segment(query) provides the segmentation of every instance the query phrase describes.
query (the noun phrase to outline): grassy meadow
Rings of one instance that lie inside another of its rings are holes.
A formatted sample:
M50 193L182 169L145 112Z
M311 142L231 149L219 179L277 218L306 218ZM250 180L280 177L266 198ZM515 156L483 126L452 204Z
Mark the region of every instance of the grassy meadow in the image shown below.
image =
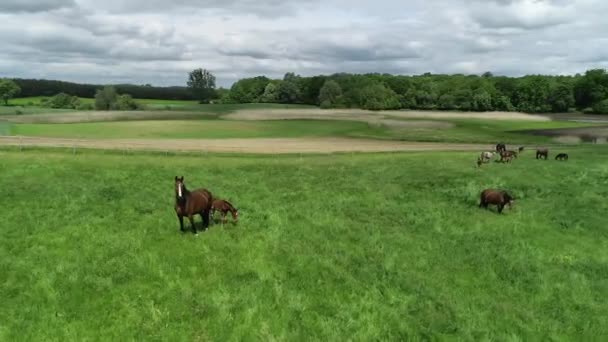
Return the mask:
M216 118L210 119L176 120L146 120L103 122L48 124L12 124L8 130L13 135L71 138L227 138L298 137L345 137L413 141L459 143L494 143L499 140L522 144L547 143L552 142L552 137L536 136L516 131L528 129L545 129L589 126L592 124L561 121L531 122L504 120L434 120L440 123L450 123L454 127L446 128L404 127L385 125L378 125L354 121L302 120L267 120L255 121L221 120L221 115ZM419 120L399 120L403 122L416 122Z
M17 124L11 126L11 134L16 135L73 138L212 138L252 138L275 137L313 137L346 136L360 132L373 132L382 130L369 128L366 123L358 122L325 121L301 120L259 121L203 120L178 120L162 121L131 121L63 124Z
M416 153L283 157L139 154L126 156L93 151L74 155L56 150L0 149L0 206L3 212L0 233L0 341L164 340L211 341L240 340L550 340L597 340L608 335L608 224L608 149L597 146L571 148L569 162L537 161L528 150L511 165L492 164L476 169L472 153ZM173 176L184 175L188 188L207 187L217 196L231 200L242 211L239 225L214 226L196 237L191 233L181 234L173 210ZM479 191L490 186L508 189L518 198L515 207L503 215L477 208Z

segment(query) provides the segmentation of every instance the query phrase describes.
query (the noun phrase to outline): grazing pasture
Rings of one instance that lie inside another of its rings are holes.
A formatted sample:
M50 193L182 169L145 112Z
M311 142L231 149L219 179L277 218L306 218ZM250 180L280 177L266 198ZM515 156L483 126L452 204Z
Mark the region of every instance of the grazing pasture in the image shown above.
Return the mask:
M195 155L166 156L153 154L123 155L95 152L74 155L56 151L0 149L0 206L3 212L0 233L0 340L271 340L400 340L409 339L514 340L593 340L608 335L608 224L608 150L600 146L559 149L572 157L568 163L535 160L534 151L525 151L511 164L492 163L476 169L473 161L480 153L413 153L283 157ZM189 189L204 187L240 208L239 225L213 225L204 234L180 233L174 210L174 177L184 175ZM479 209L480 191L487 188L507 189L516 199L512 210Z
M367 124L359 122L320 121L304 120L280 121L242 121L220 120L172 120L168 121L132 121L62 124L18 124L12 126L12 135L72 138L155 138L164 139L187 138L192 139L196 138L213 139L231 138L310 137L348 136L361 132L369 132L381 135L381 128L370 128Z

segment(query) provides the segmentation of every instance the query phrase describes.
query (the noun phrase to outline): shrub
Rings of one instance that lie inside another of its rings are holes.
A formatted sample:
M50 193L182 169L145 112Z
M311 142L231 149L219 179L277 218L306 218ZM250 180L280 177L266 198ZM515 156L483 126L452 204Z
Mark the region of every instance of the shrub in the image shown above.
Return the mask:
M592 112L596 114L608 114L608 99L605 99L595 104L592 108Z

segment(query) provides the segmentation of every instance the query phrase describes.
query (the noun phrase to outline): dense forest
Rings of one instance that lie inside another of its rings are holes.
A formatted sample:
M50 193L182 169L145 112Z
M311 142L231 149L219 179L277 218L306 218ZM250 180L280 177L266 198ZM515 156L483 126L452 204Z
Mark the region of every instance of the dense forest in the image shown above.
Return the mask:
M337 74L326 76L302 77L289 73L281 80L272 80L262 76L240 80L233 85L228 93L224 94L222 101L236 103L261 102L296 103L318 105L324 108L361 108L374 110L393 109L450 110L473 111L518 111L535 113L546 112L565 112L578 110L590 113L601 113L608 114L608 75L604 69L588 70L584 75L561 76L532 75L521 77L494 76L490 72L482 75L445 75L427 74L415 76L398 76L386 74Z
M519 111L532 113L582 111L588 113L608 114L608 73L603 69L592 69L582 75L564 76L532 75L517 77L495 76L488 72L481 75L453 75L427 74L412 76L381 74L349 74L343 73L324 76L303 77L289 72L281 79L272 79L262 76L242 79L233 84L229 90L222 89L205 92L207 98L198 100L205 103L211 99L224 103L275 103L316 105L325 108L360 108L374 110L395 109L449 110L472 111ZM48 96L60 93L83 97L93 97L101 86L55 81L14 79L21 89L20 96ZM159 87L131 85L115 85L116 91L137 98L192 100L201 89L196 90L185 87Z
M89 98L95 97L97 90L103 88L103 85L83 84L52 80L24 79L12 79L19 86L21 90L19 94L20 97L44 96L53 96L60 93L64 93L74 96ZM148 99L179 100L193 100L194 96L188 87L158 87L147 85L118 84L113 86L117 92L131 95L135 98Z

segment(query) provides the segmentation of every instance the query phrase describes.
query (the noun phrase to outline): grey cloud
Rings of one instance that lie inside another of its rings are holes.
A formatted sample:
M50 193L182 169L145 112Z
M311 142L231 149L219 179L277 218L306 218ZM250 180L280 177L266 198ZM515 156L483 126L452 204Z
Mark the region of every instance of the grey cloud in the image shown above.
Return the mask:
M76 6L74 0L2 0L0 3L0 13L3 12L11 13L12 12L43 12L65 8L70 8Z
M106 0L101 7L113 13L153 12L157 13L195 11L217 11L228 14L233 13L282 16L293 14L299 7L318 2L318 0L286 1L284 0L267 0L263 1L253 0L175 0L171 1L163 0ZM83 7L92 8L99 6L98 2L94 0L82 0Z
M310 0L300 5L296 1L260 0L160 1L78 0L76 7L72 1L49 0L38 2L35 11L26 11L26 2L0 0L0 40L4 41L0 55L0 70L16 77L42 77L94 83L117 82L148 83L163 85L184 85L187 71L197 67L207 68L215 73L220 85L228 86L238 78L260 75L280 77L289 70L303 75L328 74L339 72L382 72L402 74L439 73L479 73L490 70L496 74L521 75L528 73L573 73L608 65L608 50L604 49L608 25L602 15L608 8L608 4L598 0L546 1L524 0L436 0L401 2L394 0L379 0L373 3L361 0L330 0L324 3ZM16 3L23 4L17 11Z

